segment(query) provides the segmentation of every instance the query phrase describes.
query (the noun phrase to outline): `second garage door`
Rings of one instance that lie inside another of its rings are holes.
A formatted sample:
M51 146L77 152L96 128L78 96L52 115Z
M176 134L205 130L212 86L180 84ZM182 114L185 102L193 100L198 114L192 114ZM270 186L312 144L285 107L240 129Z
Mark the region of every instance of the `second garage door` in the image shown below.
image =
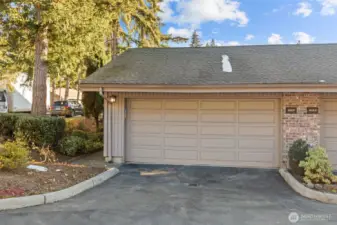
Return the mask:
M146 99L128 99L126 158L127 162L194 165L212 165L271 168L279 166L279 141L279 105L278 100L255 100L251 99L243 100L188 100L166 99L162 100Z
M327 149L327 154L328 152L329 159L335 169L337 169L337 100L333 99L326 99L322 100L322 110L323 110L321 115L321 145Z

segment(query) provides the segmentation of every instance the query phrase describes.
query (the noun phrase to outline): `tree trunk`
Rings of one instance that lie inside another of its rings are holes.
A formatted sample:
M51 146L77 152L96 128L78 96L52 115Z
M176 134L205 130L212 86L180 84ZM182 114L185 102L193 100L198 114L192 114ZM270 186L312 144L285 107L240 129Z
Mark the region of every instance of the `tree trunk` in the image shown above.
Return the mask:
M48 69L47 64L48 44L47 33L48 27L41 27L36 36L35 43L35 59L34 70L33 91L33 95L32 108L31 113L34 115L46 115L47 87L47 75ZM38 23L41 24L42 20L41 15L41 9L38 7L36 7L36 14Z
M77 86L77 102L79 102L80 92L80 84L81 74L81 70L78 70Z
M61 91L61 81L59 81L59 85L58 90L59 88L59 95L58 93L59 99L58 98L59 101L62 100Z
M50 100L51 102L50 101L50 106L52 106L55 100L55 82L53 79L52 84L52 91Z
M96 116L95 119L96 128L96 132L99 132L99 116Z
M145 42L146 36L143 28L139 28L141 29L140 34L141 38L140 36L140 46L138 47L145 48L143 47L147 47L149 46L145 46Z
M66 86L65 91L64 100L68 100L69 94L69 88L70 84L69 77L67 77L66 80Z
M113 23L113 31L111 35L111 50L112 60L115 60L117 56L118 40L118 25L115 23Z

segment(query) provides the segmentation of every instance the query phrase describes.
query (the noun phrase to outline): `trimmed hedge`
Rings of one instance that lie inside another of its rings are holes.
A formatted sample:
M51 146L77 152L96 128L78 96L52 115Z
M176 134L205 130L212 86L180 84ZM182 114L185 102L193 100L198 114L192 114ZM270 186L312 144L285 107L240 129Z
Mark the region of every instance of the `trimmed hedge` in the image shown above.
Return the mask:
M26 143L29 147L36 146L40 148L49 146L53 150L69 156L74 156L74 155L99 151L103 149L103 132L97 133L80 130L81 125L73 126L73 123L69 123L67 127L66 121L60 117L38 116L33 116L29 114L0 114L0 136L4 136L6 138L15 139L20 142Z
M102 142L90 140L86 140L85 143L84 153L89 153L101 151L103 150L104 146Z
M58 145L59 140L61 140L64 135L65 129L65 122L63 118L59 118L44 116L20 116L16 123L15 134L15 138L24 141L29 144L33 144L40 147L45 146L52 146L54 147Z
M71 135L74 136L76 136L84 139L88 139L88 135L85 131L79 130L74 130Z
M60 142L59 148L58 151L63 154L69 156L74 156L80 154L85 154L99 151L103 150L104 145L103 144L103 134L101 133L86 133L85 131L79 130L74 130L71 134L70 136L67 136L63 138Z
M103 143L104 136L103 132L100 132L96 133L88 133L87 136L88 134L88 139L96 142L101 142Z
M10 138L14 138L14 134L16 126L16 123L20 116L22 116L21 114L1 113L0 114L0 136L8 137Z
M85 139L82 138L77 136L70 136L63 138L60 142L60 153L61 153L68 156L74 156L78 154L79 153L84 152L85 146Z
M63 118L58 118L46 116L33 116L29 114L17 114L8 113L4 114L0 114L0 135L5 137L14 138L18 140L23 141L30 145L33 144L40 147L44 145L48 145L53 147L57 145L60 139L64 136L65 128L65 122Z

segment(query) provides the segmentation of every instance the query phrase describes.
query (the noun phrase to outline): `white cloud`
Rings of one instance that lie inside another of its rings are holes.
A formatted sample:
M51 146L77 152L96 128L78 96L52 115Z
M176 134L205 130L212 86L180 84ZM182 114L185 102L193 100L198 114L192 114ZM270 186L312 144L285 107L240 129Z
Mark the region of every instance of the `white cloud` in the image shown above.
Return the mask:
M230 41L226 43L225 42L225 46L238 46L241 44L237 41Z
M170 27L167 32L167 33L172 35L173 36L177 36L186 38L190 38L192 36L193 30L191 29L182 28L182 29L171 27Z
M321 11L321 15L326 16L328 16L336 14L337 4L337 0L317 0L321 3L322 7Z
M246 35L245 40L248 41L249 41L255 38L255 36L251 34L247 34L249 35Z
M283 44L282 37L280 34L277 34L273 33L268 39L268 43L271 44Z
M237 41L228 41L228 42L221 40L215 40L215 45L218 46L235 46L242 45ZM208 44L211 43L211 39L209 40L203 41L202 45L203 44L204 47L208 42Z
M159 14L163 21L164 22L169 22L181 24L191 24L197 26L203 23L211 21L220 22L227 20L234 21L240 26L245 26L249 21L248 17L244 11L240 10L240 3L236 1L232 0L168 0L164 0L160 5L163 12ZM174 12L170 5L174 2L177 4L175 6L176 12Z
M304 32L294 32L293 35L296 40L296 41L300 41L301 44L309 44L314 42L315 41L315 37L313 37L310 35Z
M304 17L308 17L312 12L313 11L312 8L311 4L307 2L301 2L298 4L298 8L294 13L294 15L302 15Z
M162 11L163 12L159 12L158 15L163 21L170 21L174 14L174 12L170 6L171 2L177 2L174 0L164 0L163 2L159 3L160 8Z

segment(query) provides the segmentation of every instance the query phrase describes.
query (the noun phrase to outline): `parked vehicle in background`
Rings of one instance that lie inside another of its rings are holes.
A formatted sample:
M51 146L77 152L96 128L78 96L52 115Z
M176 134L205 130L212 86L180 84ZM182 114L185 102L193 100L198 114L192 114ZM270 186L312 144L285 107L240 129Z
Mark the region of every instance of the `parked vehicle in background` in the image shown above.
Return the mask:
M6 113L8 112L8 108L7 95L5 90L0 90L0 113Z
M53 103L51 110L51 116L60 116L73 117L79 115L83 116L84 114L83 108L81 104L78 101L74 100L67 100L63 101L57 101Z

